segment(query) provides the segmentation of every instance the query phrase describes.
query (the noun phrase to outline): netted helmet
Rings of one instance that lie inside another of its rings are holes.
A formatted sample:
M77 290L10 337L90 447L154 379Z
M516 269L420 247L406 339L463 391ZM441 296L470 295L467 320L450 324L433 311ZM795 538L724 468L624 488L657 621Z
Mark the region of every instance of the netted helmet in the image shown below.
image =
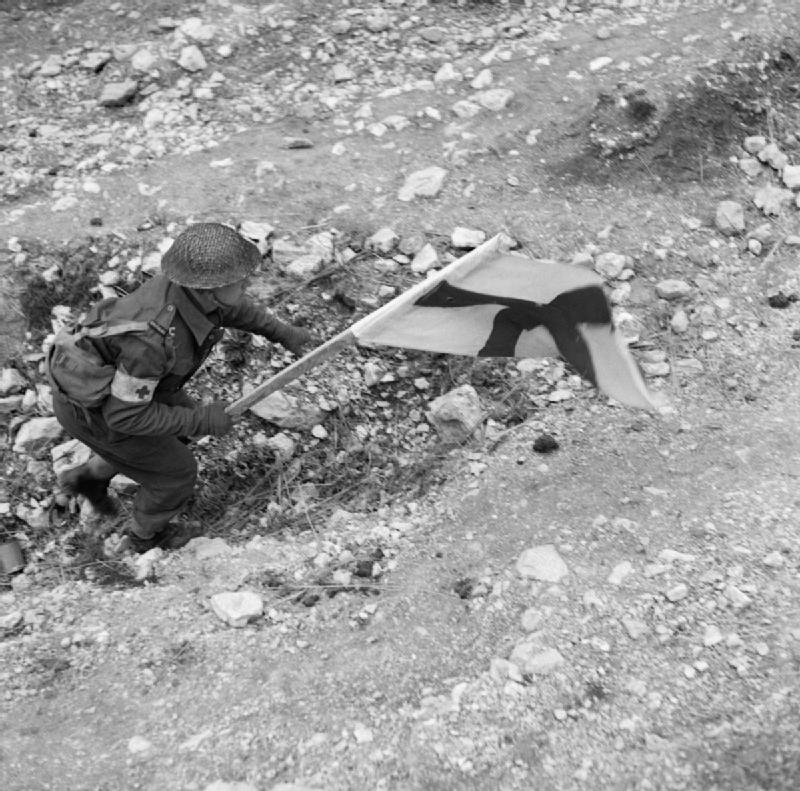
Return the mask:
M218 223L199 223L190 226L177 237L172 245L162 257L161 268L164 275L171 281L179 285L194 288L213 288L229 285L249 276L260 266L261 258L258 248L231 227Z

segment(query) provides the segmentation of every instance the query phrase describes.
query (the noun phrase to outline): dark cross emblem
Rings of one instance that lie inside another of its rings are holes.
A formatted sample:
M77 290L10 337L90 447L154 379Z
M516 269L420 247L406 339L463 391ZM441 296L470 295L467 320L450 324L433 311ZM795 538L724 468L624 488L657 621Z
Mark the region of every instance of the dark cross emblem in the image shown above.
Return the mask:
M587 286L563 292L546 304L520 299L495 296L462 289L443 281L414 304L424 307L454 308L481 305L500 305L504 307L494 317L492 331L477 356L514 356L516 345L522 332L542 326L550 333L560 354L583 376L596 385L595 371L590 352L578 328L578 324L611 325L611 315L607 300L600 286Z
M150 393L150 388L146 385L141 386L141 387L134 391L136 396L141 400L146 399Z

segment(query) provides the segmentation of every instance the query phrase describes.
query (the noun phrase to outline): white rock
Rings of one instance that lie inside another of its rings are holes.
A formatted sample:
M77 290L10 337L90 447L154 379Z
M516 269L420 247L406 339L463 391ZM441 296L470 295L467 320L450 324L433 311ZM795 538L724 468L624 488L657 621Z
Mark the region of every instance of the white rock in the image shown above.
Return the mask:
M180 32L187 37L199 43L207 44L211 42L216 34L216 29L213 25L204 23L201 17L190 17L183 21L179 28Z
M671 602L677 602L685 598L688 596L689 590L687 585L683 583L679 583L666 591L665 596Z
M720 629L714 625L710 625L705 628L703 639L703 645L706 647L712 647L722 642L723 638L723 635Z
M474 95L472 99L480 105L491 111L498 112L504 109L513 98L515 93L512 90L503 88L495 88L482 91Z
M411 173L398 193L398 199L405 202L410 201L417 197L436 197L443 187L444 180L447 175L447 170L437 166L432 166L425 169Z
M565 660L561 654L554 648L542 648L537 641L524 641L514 647L509 660L515 664L525 673L540 675L549 674L563 664Z
M780 215L783 204L790 202L794 196L790 190L784 189L771 184L766 184L755 192L753 200L755 205L766 215Z
M245 220L240 225L238 229L241 235L255 244L258 248L262 256L266 255L271 248L275 230L273 226L268 223Z
M734 610L740 610L749 606L752 602L751 598L734 585L730 584L725 587L725 597L732 603Z
M110 82L103 85L102 91L98 100L100 105L110 107L121 106L129 102L135 95L138 90L138 82L134 80L126 80L119 82Z
M131 67L134 71L143 72L148 72L156 66L158 62L158 57L148 49L145 48L137 51L131 58Z
M782 176L782 180L787 187L792 190L800 190L800 165L796 166L788 165L783 169Z
M606 56L602 56L592 60L589 64L589 70L592 72L596 72L605 68L613 62L613 58Z
M363 373L364 382L367 387L372 387L378 384L381 380L386 370L379 364L369 360L364 366Z
M320 422L323 417L323 411L316 407L307 407L299 403L298 399L283 392L279 391L271 394L257 403L250 407L250 411L267 421L281 428L294 429L308 429ZM242 392L247 393L248 388L244 388Z
M482 111L482 107L477 103L467 100L459 100L452 105L452 110L454 114L463 119L467 119L475 117Z
M785 558L779 551L773 551L767 555L762 560L763 564L771 568L782 568L785 564Z
M606 580L611 584L617 586L621 585L630 574L632 574L634 569L632 563L629 561L623 561L614 566L614 567Z
M62 436L63 430L56 417L37 417L23 424L16 436L12 451L19 453L30 453L56 441Z
M426 243L415 255L411 263L412 271L419 274L425 273L431 269L438 267L439 263L438 255L432 244Z
M324 264L323 258L318 253L306 253L296 258L284 268L284 271L291 276L301 279L306 278L319 272L323 268Z
M185 70L191 72L196 72L204 70L208 65L201 51L197 45L192 44L182 48L178 60L178 64Z
M135 558L135 579L139 581L146 580L152 576L154 572L155 564L164 556L164 550L159 547L153 547L153 548Z
M23 622L24 618L23 612L19 610L15 610L0 616L0 629L5 630L10 630L15 628Z
M294 455L296 447L296 442L290 436L283 432L279 432L267 440L266 446L273 450L277 458L283 461L289 461Z
M361 744L370 743L374 741L373 731L362 723L356 723L353 729L353 735L357 743Z
M756 158L750 157L742 157L739 161L739 166L743 173L752 178L758 176L762 170L762 165Z
M491 70L487 68L480 71L470 83L471 87L476 90L482 90L488 87L493 82L493 76Z
M48 57L39 68L39 75L46 77L53 77L58 75L62 72L63 63L60 56L56 54L53 54Z
M239 591L235 592L224 592L213 595L210 600L213 611L222 620L234 627L243 627L250 621L261 616L263 612L263 599L259 594L249 591Z
M620 618L623 626L631 639L636 640L648 632L648 627L646 623L637 619L626 617Z
M3 368L0 372L0 397L5 397L11 395L20 393L25 391L27 387L27 381L23 375L15 368Z
M311 432L312 436L318 439L323 440L328 437L328 433L326 429L321 424L317 424L312 427Z
M685 311L680 307L672 316L670 320L670 327L673 333L678 334L683 334L688 331L689 325L689 319Z
M232 782L217 780L206 786L203 791L259 791L258 787L249 783L236 781ZM270 791L314 791L314 789L306 788L293 784L281 783L277 786L273 786Z
M338 63L332 67L331 74L333 81L337 83L349 81L355 78L354 72L346 64Z
M776 170L781 172L788 163L788 157L778 147L774 142L767 144L757 155L759 160L768 164Z
M382 227L365 241L366 249L384 254L389 254L395 247L400 238L391 227Z
M482 424L484 417L477 391L470 384L465 384L431 401L429 410L426 414L427 419L433 425L444 442L460 443L473 436Z
M87 462L92 454L91 449L76 439L72 439L68 441L55 446L51 450L51 456L53 463L53 471L56 476L60 475L64 472Z
M199 560L204 560L229 554L232 550L225 540L219 537L198 536L190 540L185 546L183 550L183 554L190 554Z
M744 214L744 207L736 201L727 200L719 203L716 210L715 219L716 226L721 233L728 235L732 235L743 232L745 227Z
M438 85L447 82L457 81L462 79L461 73L456 70L452 63L446 62L438 69L434 76L434 83Z
M524 578L556 583L561 581L569 572L568 567L558 553L554 545L546 544L532 547L523 551L516 562L516 572Z
M618 253L610 252L606 252L598 255L594 262L594 267L597 272L605 278L611 280L618 278L625 268L628 260L626 256Z
M392 25L392 19L388 12L383 9L375 8L372 13L366 16L365 21L366 27L372 32L379 33L388 30Z
M151 742L145 738L137 735L131 738L128 743L128 751L132 754L139 754L150 751L153 746Z
M381 123L387 127L395 130L396 131L401 131L411 125L411 121L406 116L399 114L394 114L384 117Z
M692 289L690 285L684 281L675 279L668 279L659 282L656 286L656 292L659 297L666 300L671 301L682 299L687 297L692 293Z
M471 249L476 247L483 243L486 239L486 233L482 230L466 228L458 225L453 231L451 235L451 243L454 248Z
M766 147L768 140L762 136L748 136L743 143L743 148L750 154L758 154Z

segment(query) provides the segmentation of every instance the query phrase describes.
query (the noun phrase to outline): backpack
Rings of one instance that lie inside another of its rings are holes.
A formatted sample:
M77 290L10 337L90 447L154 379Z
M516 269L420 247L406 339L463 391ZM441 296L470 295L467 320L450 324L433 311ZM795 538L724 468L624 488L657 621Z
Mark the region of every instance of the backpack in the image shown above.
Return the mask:
M112 381L116 373L116 365L105 361L91 340L121 335L155 333L163 338L172 332L170 323L174 313L173 305L165 305L154 319L143 321L110 320L102 317L103 309L117 300L112 299L98 305L97 317L85 325L79 320L75 327L65 327L58 331L47 357L46 369L52 387L63 394L68 400L82 407L95 408L101 405L109 395Z

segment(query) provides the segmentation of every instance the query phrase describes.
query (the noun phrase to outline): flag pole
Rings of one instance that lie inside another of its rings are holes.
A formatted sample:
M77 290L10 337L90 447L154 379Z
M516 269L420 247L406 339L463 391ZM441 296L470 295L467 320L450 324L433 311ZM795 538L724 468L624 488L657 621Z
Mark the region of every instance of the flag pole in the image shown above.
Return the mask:
M240 398L229 405L226 409L227 413L234 416L242 414L245 410L314 368L318 365L336 355L343 349L354 344L356 340L352 326L327 341L287 367Z
M513 240L501 233L494 236L464 256L455 260L432 276L421 281L299 359L228 406L225 411L231 415L239 415L250 407L337 354L343 349L356 343L360 332L385 316L414 301L445 279L455 270L472 269L513 246Z

